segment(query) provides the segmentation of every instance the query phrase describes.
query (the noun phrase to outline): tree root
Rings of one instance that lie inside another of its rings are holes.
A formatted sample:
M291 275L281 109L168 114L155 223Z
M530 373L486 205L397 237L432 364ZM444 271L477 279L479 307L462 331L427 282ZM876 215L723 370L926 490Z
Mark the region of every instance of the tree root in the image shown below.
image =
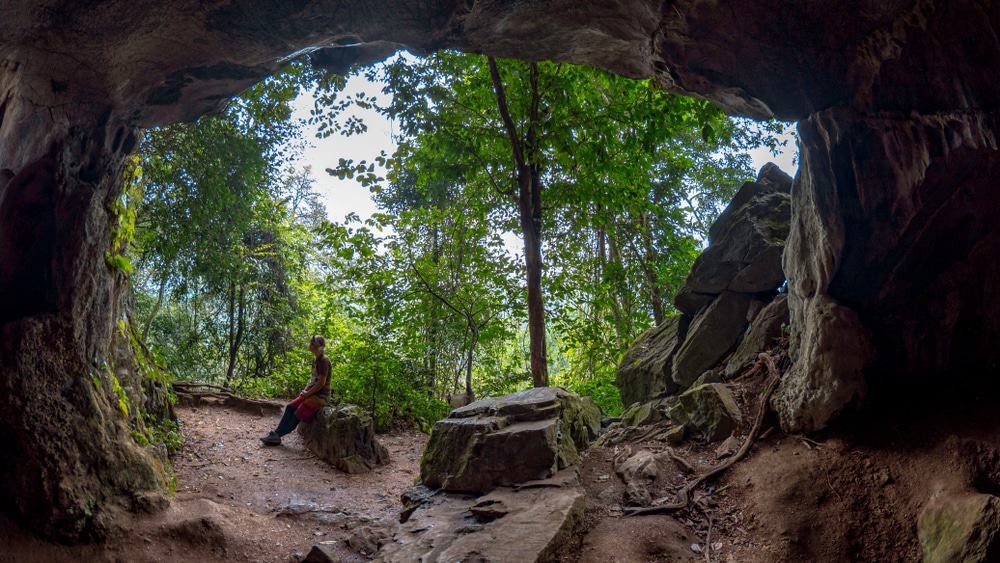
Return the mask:
M175 382L171 385L180 403L192 406L205 405L222 405L253 414L262 415L279 413L284 409L282 405L274 402L250 399L237 396L228 388L216 385L193 382Z
M767 404L780 381L780 374L773 358L768 353L761 353L755 366L755 372L761 364L766 365L769 376L759 403L758 410L754 423L744 443L735 455L706 473L699 476L684 486L678 493L676 502L648 507L624 507L624 516L638 516L645 515L666 514L687 508L690 504L690 496L692 491L706 481L721 474L746 455L758 437L762 423L767 411Z

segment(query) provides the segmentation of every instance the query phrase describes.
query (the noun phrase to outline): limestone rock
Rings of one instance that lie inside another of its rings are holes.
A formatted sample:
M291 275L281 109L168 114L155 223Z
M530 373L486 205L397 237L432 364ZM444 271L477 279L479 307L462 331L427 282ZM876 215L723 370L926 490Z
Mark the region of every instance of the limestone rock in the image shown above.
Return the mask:
M873 349L869 335L855 311L837 304L825 295L818 295L803 302L798 314L803 318L798 336L793 332L792 349L798 353L796 361L782 379L772 400L772 406L778 413L782 427L788 431L813 431L823 427L828 421L845 408L863 399L867 389L864 372L871 360ZM799 302L795 294L790 294L789 301L794 327L796 322L794 305Z
M695 387L710 383L719 383L723 382L723 370L717 368L703 372L692 384L691 387Z
M550 560L558 553L582 518L585 506L584 494L574 470L569 478L537 483L530 487L513 488L501 487L475 499L464 495L440 493L416 510L398 530L377 555L375 560L381 562L444 561L529 562Z
M299 431L303 437L305 445L309 450L338 469L347 473L362 473L389 462L389 454L385 447L376 439L372 421L368 413L356 405L344 404L336 406L323 407L312 422L300 424Z
M675 423L684 425L687 433L709 441L722 440L737 430L742 420L741 413L728 387L722 384L707 384L692 388L679 396L670 412L670 417Z
M558 471L577 462L581 451L596 437L600 429L600 411L596 405L560 388L548 387L531 389L503 397L483 399L454 411L448 417L436 423L421 461L421 480L427 486L453 492L487 492L500 485L510 485L532 480L548 478Z
M758 293L776 290L785 279L781 263L784 244L789 232L791 215L790 192L792 180L773 164L767 164L761 170L757 181L745 183L709 230L710 245L696 260L684 287L692 293L717 294L726 290L747 293Z
M757 359L758 355L766 350L775 340L781 336L782 327L789 322L789 313L786 295L779 295L754 318L749 329L734 352L728 360L725 370L726 375L730 377L735 375Z
M361 526L353 531L347 540L347 545L354 551L365 556L373 556L378 550L378 549L388 541L390 534L382 528L370 526Z
M698 293L693 291L685 285L674 298L674 303L677 309L688 316L692 316L696 314L713 301L717 297L717 293Z
M644 507L652 504L652 496L649 490L643 483L636 481L630 481L626 486L625 492L623 496L623 503L625 506L638 507Z
M634 405L625 410L622 415L622 425L629 427L649 425L654 424L660 421L664 418L664 410L666 403L664 400L658 400Z
M1000 559L1000 498L990 495L971 492L949 493L941 492L932 497L919 515L917 525L918 535L923 551L923 562L928 563L987 563Z
M671 393L679 389L671 378L671 359L679 343L679 336L683 317L677 316L668 319L656 327L652 328L641 335L625 354L620 364L616 379L616 385L620 392L624 406L647 401L662 393Z
M686 432L686 427L682 424L673 427L664 434L664 438L668 444L675 445L680 444L684 440Z
M630 483L635 481L644 482L650 482L655 480L658 475L658 469L656 456L648 450L641 450L614 465L615 471L625 483Z
M747 327L746 314L751 299L745 294L726 291L696 317L691 323L684 341L673 358L672 379L681 388L687 388L704 372L716 366L736 345Z

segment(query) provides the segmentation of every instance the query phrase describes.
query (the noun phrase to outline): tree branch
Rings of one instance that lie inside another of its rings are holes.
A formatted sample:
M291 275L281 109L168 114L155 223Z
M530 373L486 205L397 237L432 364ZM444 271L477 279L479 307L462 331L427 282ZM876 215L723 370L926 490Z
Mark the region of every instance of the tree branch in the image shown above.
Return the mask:
M487 59L494 88L498 109L511 142L513 154L516 166L521 167L525 166L525 160L524 153L515 124L510 114L506 95L495 59L489 56Z

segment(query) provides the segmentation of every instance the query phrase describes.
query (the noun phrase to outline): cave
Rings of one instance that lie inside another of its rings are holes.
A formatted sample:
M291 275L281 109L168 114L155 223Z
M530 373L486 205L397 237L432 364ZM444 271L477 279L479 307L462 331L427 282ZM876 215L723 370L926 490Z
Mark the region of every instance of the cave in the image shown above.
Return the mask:
M70 542L101 539L115 510L148 508L169 485L161 460L134 445L103 390L111 380L130 390L139 386L122 368L119 321L128 317L127 280L105 260L114 242L114 203L139 129L197 118L281 66L290 56L308 53L314 65L334 73L384 57L400 47L419 52L448 48L530 60L546 59L592 65L634 78L652 78L668 90L710 99L734 115L798 121L802 165L793 185L792 230L784 258L792 323L792 366L772 403L785 429L798 432L821 429L880 385L907 385L948 372L989 382L1000 361L1000 285L995 281L1000 270L1000 194L994 186L1000 167L1000 84L990 70L1000 68L1000 5L989 0L847 0L834 7L829 2L670 0L441 1L221 0L210 2L64 2L17 0L4 6L0 26L0 436L0 495L6 511L47 538Z

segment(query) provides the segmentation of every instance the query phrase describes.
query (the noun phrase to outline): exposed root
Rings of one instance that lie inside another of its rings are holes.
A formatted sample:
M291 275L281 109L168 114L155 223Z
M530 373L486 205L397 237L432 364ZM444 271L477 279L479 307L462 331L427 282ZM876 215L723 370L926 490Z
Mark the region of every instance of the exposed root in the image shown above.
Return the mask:
M738 452L729 459L685 485L677 494L678 501L644 508L638 507L625 507L624 516L632 516L666 514L687 508L690 504L690 496L692 491L706 481L719 475L745 456L757 439L767 410L767 405L777 386L780 381L780 373L771 355L763 352L758 359L758 366L762 363L767 367L769 377L758 405L758 411L749 434Z
M281 412L283 407L279 403L244 398L236 395L228 388L216 385L193 382L174 382L172 386L175 393L182 404L193 406L206 405L222 405L253 414L263 415Z

